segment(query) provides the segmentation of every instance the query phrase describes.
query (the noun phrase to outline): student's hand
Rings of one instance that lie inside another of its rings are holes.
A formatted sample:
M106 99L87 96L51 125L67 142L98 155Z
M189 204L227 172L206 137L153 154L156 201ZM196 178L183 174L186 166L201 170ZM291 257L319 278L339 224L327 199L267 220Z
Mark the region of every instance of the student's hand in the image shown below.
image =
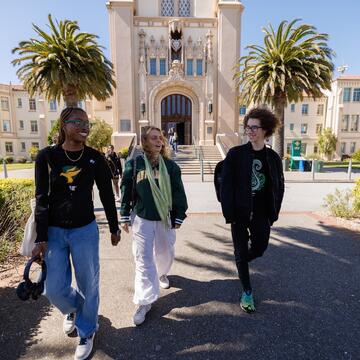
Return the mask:
M117 246L121 239L121 233L119 229L117 232L118 233L112 233L111 236L111 243L113 246Z
M48 245L47 242L42 242L40 243L35 243L35 246L33 250L32 251L32 257L40 257L40 264L44 257L47 250Z
M121 224L121 229L125 231L127 233L129 233L129 223L126 222Z

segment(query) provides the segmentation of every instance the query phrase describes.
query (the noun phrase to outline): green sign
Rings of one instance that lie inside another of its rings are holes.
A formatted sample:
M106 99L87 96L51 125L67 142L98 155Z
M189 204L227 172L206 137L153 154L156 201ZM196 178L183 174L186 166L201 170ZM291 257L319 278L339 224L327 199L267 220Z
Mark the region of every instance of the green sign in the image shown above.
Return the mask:
M292 141L291 152L291 156L301 156L301 140L294 140Z

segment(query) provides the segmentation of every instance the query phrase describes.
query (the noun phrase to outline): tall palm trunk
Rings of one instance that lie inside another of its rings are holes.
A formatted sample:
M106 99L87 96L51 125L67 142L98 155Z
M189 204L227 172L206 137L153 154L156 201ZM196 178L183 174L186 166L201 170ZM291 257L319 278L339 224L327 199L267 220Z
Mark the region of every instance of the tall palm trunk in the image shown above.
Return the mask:
M283 94L276 96L274 108L275 112L275 114L279 120L280 124L279 128L276 130L275 137L274 149L282 159L284 155L284 116L286 100Z
M77 107L78 105L79 99L77 95L77 90L75 86L73 85L67 85L63 90L63 94L64 100L66 107Z

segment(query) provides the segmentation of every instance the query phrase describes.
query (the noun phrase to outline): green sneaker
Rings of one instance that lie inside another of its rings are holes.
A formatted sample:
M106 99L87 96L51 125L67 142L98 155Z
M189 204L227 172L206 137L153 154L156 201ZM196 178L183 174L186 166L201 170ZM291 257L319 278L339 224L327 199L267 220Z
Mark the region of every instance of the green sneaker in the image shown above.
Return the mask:
M240 302L240 306L242 310L248 313L252 313L255 312L255 309L253 296L251 291L244 291L242 294Z

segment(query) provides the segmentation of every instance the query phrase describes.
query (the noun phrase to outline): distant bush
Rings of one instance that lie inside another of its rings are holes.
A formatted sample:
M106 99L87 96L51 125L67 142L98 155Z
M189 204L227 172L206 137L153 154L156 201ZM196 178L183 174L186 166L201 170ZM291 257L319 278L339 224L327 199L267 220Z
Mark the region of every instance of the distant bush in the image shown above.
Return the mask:
M12 156L5 156L4 159L5 160L7 164L12 164L14 161L14 157Z
M308 155L304 158L311 160L322 160L322 158L319 154L315 153L313 153Z
M354 199L353 204L353 208L356 214L356 216L360 217L360 180L359 178L356 182L355 186L353 190Z
M359 161L360 163L360 149L357 150L357 151L352 154L352 159L355 161Z
M31 146L29 150L29 154L32 160L34 161L36 158L39 151L39 148L36 146Z
M18 163L26 163L27 159L24 157L20 157L22 156L18 157L17 156L16 161Z
M122 148L121 148L119 152L119 156L122 158L127 158L129 154L129 149L128 147L124 147Z
M30 206L30 199L34 197L34 182L30 179L1 179L0 182L0 263L4 262L8 256L16 252L22 239L24 227L31 211Z

